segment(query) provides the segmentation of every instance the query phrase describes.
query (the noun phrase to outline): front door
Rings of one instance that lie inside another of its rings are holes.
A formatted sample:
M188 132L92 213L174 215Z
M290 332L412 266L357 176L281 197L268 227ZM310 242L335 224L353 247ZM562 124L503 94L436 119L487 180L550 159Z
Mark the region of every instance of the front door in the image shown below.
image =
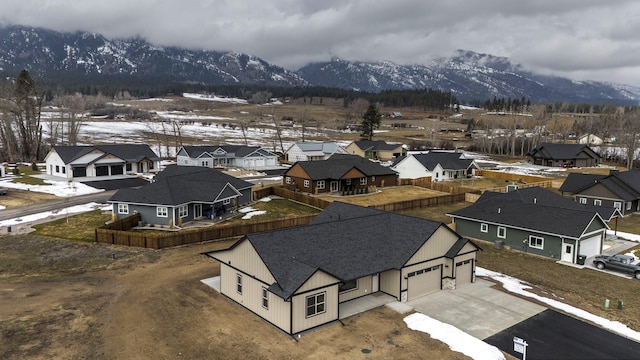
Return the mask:
M337 181L331 181L330 186L331 188L331 192L337 192L339 189L339 182Z
M194 218L200 218L202 215L202 204L194 204Z
M573 244L563 244L563 250L562 257L562 261L571 262L573 262L573 250L574 248Z

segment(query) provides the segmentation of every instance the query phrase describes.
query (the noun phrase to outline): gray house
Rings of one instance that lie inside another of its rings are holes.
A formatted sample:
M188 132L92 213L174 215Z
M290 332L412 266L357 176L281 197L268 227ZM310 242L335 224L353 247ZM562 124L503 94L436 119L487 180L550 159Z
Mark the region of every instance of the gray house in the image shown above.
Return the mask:
M288 334L295 334L342 319L344 303L368 296L388 297L390 301L407 301L445 288L452 289L475 281L476 252L480 249L473 242L459 235L442 223L414 217L337 202L333 202L308 225L280 230L246 235L227 250L209 252L205 254L220 262L220 289L221 293Z
M182 146L177 153L177 164L183 166L199 166L211 168L228 168L233 167L251 170L259 170L276 168L278 165L278 155L257 146L233 145L226 145L210 146L206 146Z
M571 144L549 143L543 143L529 152L527 155L528 162L536 165L540 165L552 167L560 166L569 167L589 167L598 166L601 161L601 156L585 144Z
M640 211L640 170L628 170L630 171L620 172L615 171L607 175L570 173L559 190L563 192L567 192L573 195L575 201L584 204L599 206L613 207L620 211L622 215L626 215Z
M113 205L112 211L118 219L130 216L135 213L141 213L142 221L148 224L179 226L183 223L191 220L208 218L221 215L228 211L248 203L252 201L252 184L248 182L209 168L171 165L156 175L150 183L136 189L131 188L119 190L107 201Z
M541 188L534 187L505 193L485 192L474 204L450 213L457 232L463 236L505 245L513 249L574 263L579 263L587 257L600 254L608 226L603 217L614 217L609 213L617 211L613 209L599 209L604 212L602 216L592 207L583 207L579 204Z

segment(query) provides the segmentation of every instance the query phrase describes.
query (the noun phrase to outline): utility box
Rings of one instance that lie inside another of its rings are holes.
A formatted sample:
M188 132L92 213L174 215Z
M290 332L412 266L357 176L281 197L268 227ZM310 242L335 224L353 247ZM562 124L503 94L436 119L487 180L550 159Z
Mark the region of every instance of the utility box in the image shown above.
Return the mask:
M585 265L585 263L587 256L583 255L578 255L577 260L577 264L580 265Z

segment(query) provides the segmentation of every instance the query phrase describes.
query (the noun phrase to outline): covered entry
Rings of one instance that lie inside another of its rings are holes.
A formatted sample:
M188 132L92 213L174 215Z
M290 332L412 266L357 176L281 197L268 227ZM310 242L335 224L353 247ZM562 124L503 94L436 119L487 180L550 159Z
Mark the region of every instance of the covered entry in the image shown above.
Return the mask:
M441 284L442 272L441 265L437 265L429 268L423 269L408 273L407 276L408 286L407 284L408 300L411 300L439 290L441 289Z
M455 263L455 267L456 287L459 286L471 283L473 282L473 262L472 258L467 260L462 261Z

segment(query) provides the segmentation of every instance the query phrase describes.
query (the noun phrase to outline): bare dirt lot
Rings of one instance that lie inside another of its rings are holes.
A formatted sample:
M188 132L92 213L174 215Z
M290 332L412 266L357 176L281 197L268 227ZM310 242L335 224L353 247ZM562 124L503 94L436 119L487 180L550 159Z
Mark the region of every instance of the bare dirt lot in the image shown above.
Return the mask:
M434 358L459 359L467 357L450 351L447 346L423 333L408 329L402 320L404 316L383 308L346 319L343 324L337 323L303 334L299 341L294 340L199 281L219 274L219 265L200 253L228 247L231 241L202 244L163 250L138 249L49 239L28 235L0 237L0 342L4 359L203 359L298 359L302 358L319 359L388 358L399 359Z
M49 194L30 191L21 190L13 189L8 189L7 195L0 195L0 205L10 208L19 207L28 205L41 203L53 200L60 199L60 198L54 195Z

